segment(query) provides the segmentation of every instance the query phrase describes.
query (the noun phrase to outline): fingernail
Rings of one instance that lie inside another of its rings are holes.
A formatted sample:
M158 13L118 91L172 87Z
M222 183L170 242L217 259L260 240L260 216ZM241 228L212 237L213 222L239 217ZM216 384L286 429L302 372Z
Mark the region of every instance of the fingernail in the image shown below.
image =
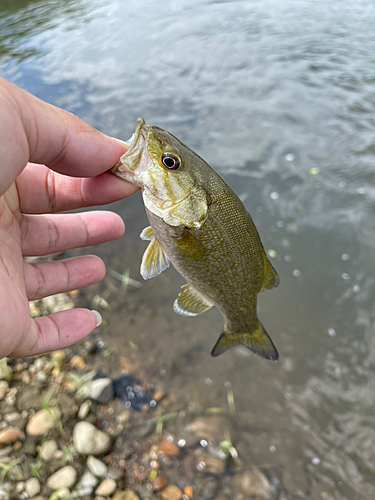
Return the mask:
M102 317L100 313L98 311L94 310L90 311L94 314L97 320L97 325L96 325L97 327L101 325L102 321Z

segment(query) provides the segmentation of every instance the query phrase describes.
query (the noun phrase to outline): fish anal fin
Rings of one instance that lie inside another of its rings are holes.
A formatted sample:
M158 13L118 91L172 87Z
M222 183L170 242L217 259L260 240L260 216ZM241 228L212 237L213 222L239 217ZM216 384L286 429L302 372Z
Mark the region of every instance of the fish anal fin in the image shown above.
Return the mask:
M153 230L151 226L147 226L149 227L144 228L140 235L140 237L142 240L149 241L153 241L151 240L155 237L154 236Z
M265 255L264 264L264 280L262 290L267 289L271 289L278 286L280 281L279 277L276 271L266 256Z
M179 314L185 316L195 316L204 312L212 307L213 303L191 285L187 283L179 294L173 305L174 311Z
M170 262L157 238L153 238L150 242L143 255L141 264L140 273L145 280L152 278L159 274L169 267Z
M274 361L278 360L278 353L271 339L260 322L259 321L256 327L251 333L241 333L223 332L211 352L212 356L218 356L230 348L237 345L243 345L255 353L266 359Z

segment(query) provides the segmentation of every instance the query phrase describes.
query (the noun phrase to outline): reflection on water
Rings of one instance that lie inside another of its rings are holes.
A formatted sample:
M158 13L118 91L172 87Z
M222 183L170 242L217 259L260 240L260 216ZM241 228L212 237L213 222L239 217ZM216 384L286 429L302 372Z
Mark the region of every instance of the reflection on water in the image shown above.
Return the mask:
M112 343L120 348L130 340L136 343L146 360L167 368L167 382L185 398L219 404L229 383L234 391L239 421L237 443L247 462L280 466L292 492L306 492L316 499L369 499L375 497L375 372L375 262L375 117L375 5L369 0L356 2L312 0L198 1L128 2L100 0L3 1L0 6L0 74L50 102L73 111L103 131L124 139L130 135L138 115L171 131L196 150L228 180L252 214L267 250L271 250L282 283L278 289L260 296L260 317L279 348L280 364L267 363L238 348L214 360L208 354L222 327L220 315L212 310L197 318L180 318L170 308L183 280L172 270L129 292L107 317ZM136 279L144 244L137 236L147 223L139 195L114 206L127 222L127 236L118 242L97 249L112 269L122 272L126 267ZM89 291L89 297L102 289L103 284ZM306 482L307 472L313 483Z

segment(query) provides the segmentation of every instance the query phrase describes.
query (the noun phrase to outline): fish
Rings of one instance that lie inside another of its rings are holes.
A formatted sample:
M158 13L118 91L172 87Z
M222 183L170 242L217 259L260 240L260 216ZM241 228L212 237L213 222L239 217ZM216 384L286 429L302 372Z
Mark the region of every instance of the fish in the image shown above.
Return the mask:
M267 256L252 218L238 197L230 187L207 162L172 134L156 126L146 124L142 118L138 118L135 125L135 132L126 144L130 147L110 171L121 178L141 188L144 205L150 225L141 232L141 238L149 242L142 258L140 272L145 280L153 278L168 268L170 264L187 280L173 305L174 312L186 316L196 316L216 306L224 318L224 328L211 353L216 357L235 345L243 345L263 358L274 361L278 360L278 351L257 316L257 299L259 292L279 286L279 277Z

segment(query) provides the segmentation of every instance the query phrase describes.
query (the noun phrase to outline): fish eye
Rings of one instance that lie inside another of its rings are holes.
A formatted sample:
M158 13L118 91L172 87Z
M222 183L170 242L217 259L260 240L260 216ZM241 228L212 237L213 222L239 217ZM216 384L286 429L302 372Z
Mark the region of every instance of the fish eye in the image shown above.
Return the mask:
M177 170L180 166L181 163L179 157L173 154L169 153L164 153L162 157L162 162L165 167L170 170Z

